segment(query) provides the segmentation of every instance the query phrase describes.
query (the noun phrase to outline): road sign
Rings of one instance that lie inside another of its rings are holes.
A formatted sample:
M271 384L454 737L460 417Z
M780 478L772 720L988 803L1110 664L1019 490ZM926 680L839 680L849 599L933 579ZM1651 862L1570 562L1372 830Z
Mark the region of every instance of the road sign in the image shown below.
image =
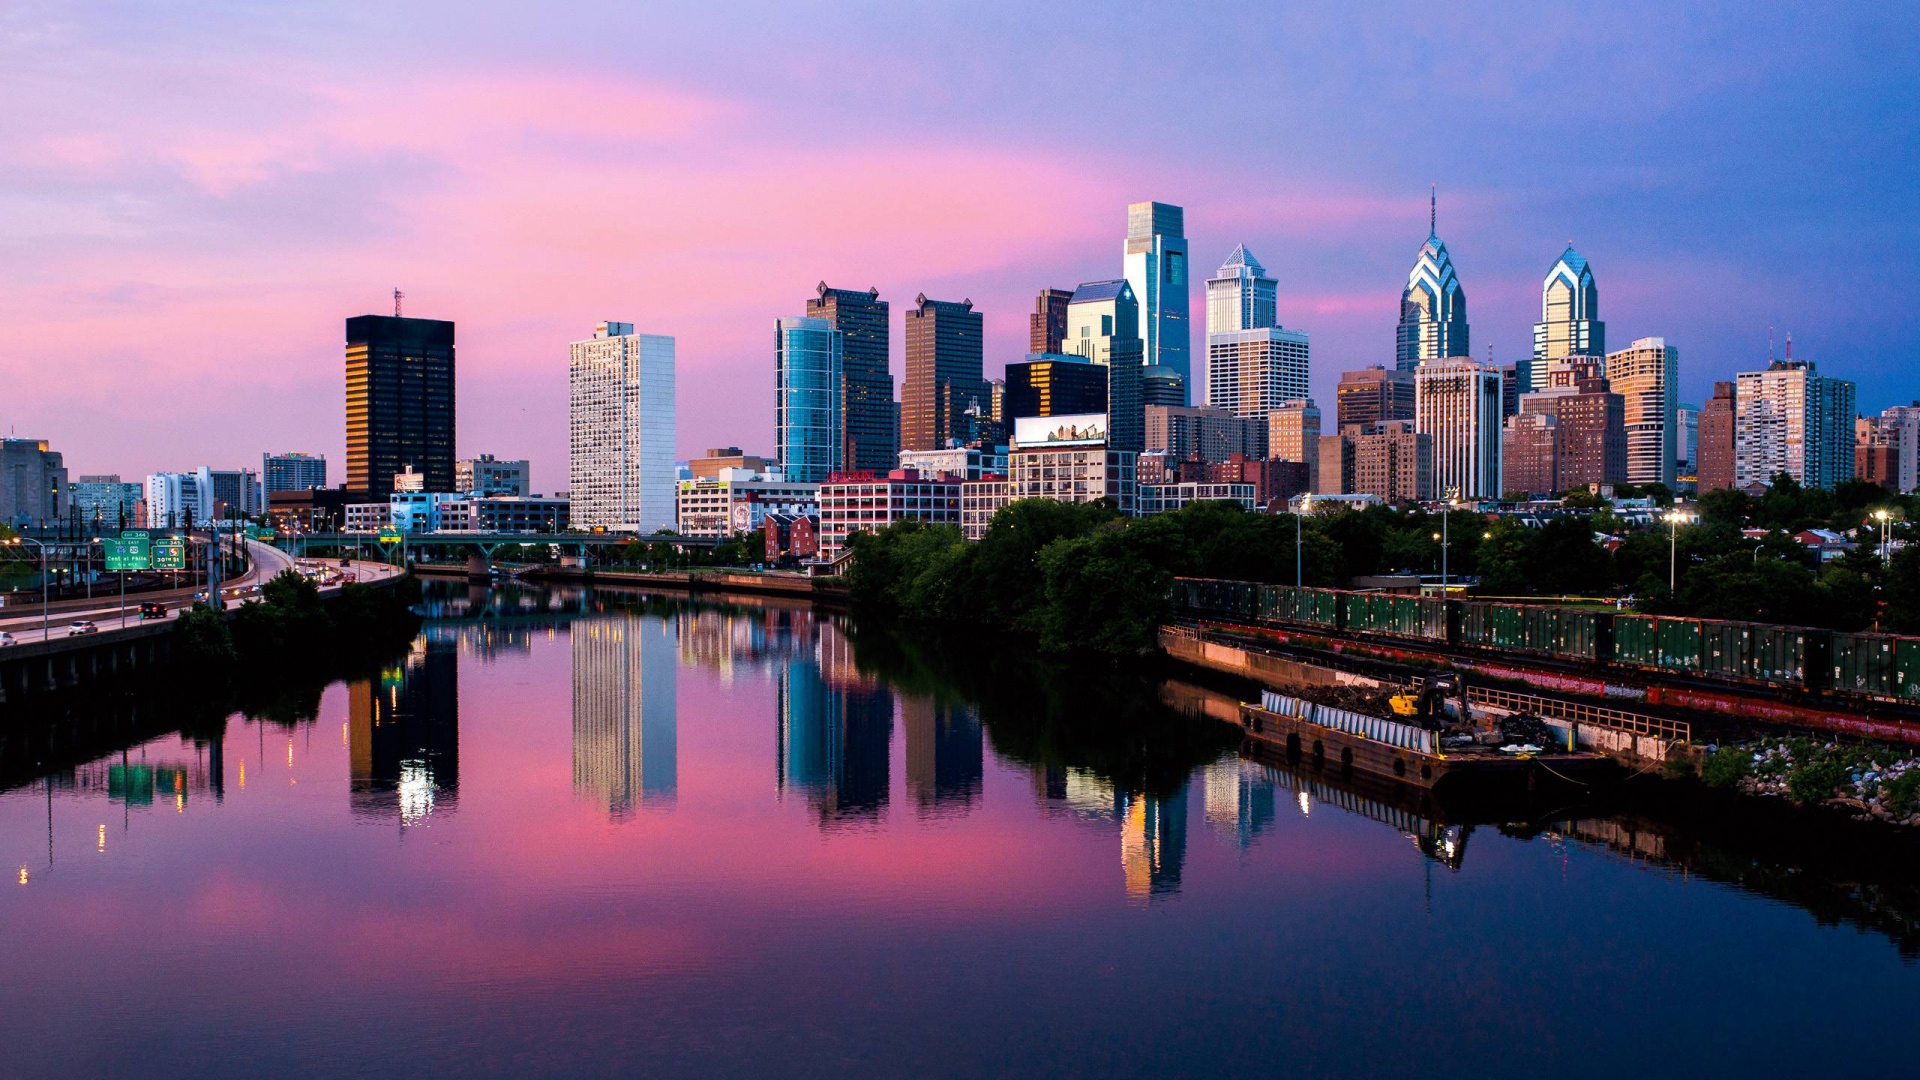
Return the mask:
M135 530L122 530L120 536L121 540L140 540L145 541L150 539L150 531L142 529Z
M157 570L185 570L185 545L182 541L170 539L156 542L152 545L152 567Z
M257 526L250 526L247 531L248 536L255 540L264 541L272 540L276 535L275 530L269 527Z
M402 543L402 534L396 530L382 530L377 536L378 542L384 545L390 545Z
M150 568L152 554L149 540L144 536L130 537L124 535L120 538L104 538L102 544L105 554L105 570L109 572L124 571L143 571Z

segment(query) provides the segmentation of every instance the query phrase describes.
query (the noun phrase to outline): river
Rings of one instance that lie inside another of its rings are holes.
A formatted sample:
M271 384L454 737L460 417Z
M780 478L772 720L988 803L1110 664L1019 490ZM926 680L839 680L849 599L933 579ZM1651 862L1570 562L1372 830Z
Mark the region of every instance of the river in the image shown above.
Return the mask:
M48 765L7 761L0 801L0 1006L5 1076L1185 1076L1411 1077L1905 1075L1920 984L1915 868L1768 855L1764 830L1702 836L1646 813L1528 806L1509 820L1457 820L1382 792L1242 758L1230 728L1183 711L1208 693L1148 671L1053 667L988 636L926 638L781 601L706 603L623 594L434 588L419 640L380 670L299 696L292 705L86 750Z

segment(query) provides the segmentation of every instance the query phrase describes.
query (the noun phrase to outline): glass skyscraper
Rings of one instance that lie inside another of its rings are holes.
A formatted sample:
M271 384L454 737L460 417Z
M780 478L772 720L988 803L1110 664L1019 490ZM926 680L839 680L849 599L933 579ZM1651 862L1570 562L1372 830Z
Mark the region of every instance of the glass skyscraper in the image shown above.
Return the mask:
M571 343L569 363L570 405L570 520L574 526L605 528L646 534L675 527L675 338L664 335L636 334L631 323L607 322L598 325L592 338Z
M1264 420L1271 410L1309 395L1309 338L1305 332L1281 328L1277 318L1277 284L1244 245L1239 245L1207 284L1207 404L1226 409L1241 418Z
M1084 283L1075 292L1068 309L1067 334L1063 344L1063 352L1080 355L1108 368L1108 450L1139 452L1144 446L1144 404L1142 399L1143 345L1138 335L1140 308L1126 279Z
M1605 323L1598 320L1598 295L1594 275L1588 261L1569 245L1550 269L1543 283L1541 321L1535 325L1532 363L1521 366L1519 391L1524 394L1545 388L1547 363L1552 360L1572 355L1605 356Z
M1470 343L1465 293L1458 280L1446 246L1437 236L1437 199L1430 206L1430 234L1419 253L1403 294L1397 337L1396 367L1401 370L1415 370L1422 361L1470 356Z
M1179 376L1182 397L1178 404L1185 405L1191 396L1189 308L1187 274L1187 242L1184 236L1184 216L1182 207L1154 202L1138 202L1128 206L1128 232L1124 244L1124 274L1139 307L1144 361L1147 365L1167 368Z
M327 486L326 463L324 456L296 452L281 454L264 454L262 475L265 493L302 491Z
M844 335L829 320L812 317L783 317L776 322L776 414L775 451L787 481L819 484L844 467L841 419Z
M345 348L347 488L378 499L393 493L393 477L408 465L423 476L427 491L451 491L453 480L455 421L455 324L449 321L366 314L345 320Z
M895 467L899 439L895 427L893 383L889 367L889 303L879 300L877 287L866 290L833 289L823 281L817 285L817 298L807 301L807 316L826 319L842 334L841 417L843 462L846 468L884 472Z
M922 293L905 313L905 379L901 402L901 449L918 451L946 449L952 441L968 442L976 426L968 420L970 409L982 414L990 410L990 392L983 374L983 315L973 309L971 299L955 302L931 300Z

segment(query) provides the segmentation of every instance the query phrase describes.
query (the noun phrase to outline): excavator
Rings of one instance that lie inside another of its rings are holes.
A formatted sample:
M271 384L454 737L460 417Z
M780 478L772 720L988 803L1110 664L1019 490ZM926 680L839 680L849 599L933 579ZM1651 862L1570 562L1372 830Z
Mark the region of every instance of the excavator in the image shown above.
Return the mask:
M1442 734L1443 744L1462 745L1469 740L1482 745L1495 746L1505 743L1534 744L1533 749L1546 745L1554 735L1533 716L1497 716L1485 712L1477 719L1468 705L1465 685L1457 674L1440 674L1427 678L1417 695L1408 689L1390 698L1389 703L1396 718Z

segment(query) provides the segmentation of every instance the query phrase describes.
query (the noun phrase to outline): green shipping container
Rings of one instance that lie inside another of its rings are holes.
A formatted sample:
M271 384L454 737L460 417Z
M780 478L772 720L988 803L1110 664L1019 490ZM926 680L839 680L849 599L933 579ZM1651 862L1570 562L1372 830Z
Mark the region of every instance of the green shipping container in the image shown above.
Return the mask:
M1657 617L1634 614L1620 614L1614 618L1614 659L1621 664L1642 667L1659 667L1659 661Z
M1710 621L1700 623L1699 670L1704 674L1719 678L1737 681L1751 679L1750 630L1747 624Z
M1605 628L1611 626L1612 616L1605 612L1563 608L1555 610L1553 637L1549 652L1555 655L1588 660L1604 659Z
M1920 638L1900 637L1895 641L1895 677L1893 686L1894 696L1904 700L1920 700Z
M1703 634L1701 620L1663 617L1657 620L1659 667L1665 670L1688 672L1698 672L1702 670Z
M1896 639L1883 635L1863 633L1834 633L1831 641L1832 669L1831 688L1836 692L1877 697L1896 697Z
M1808 670L1819 670L1821 659L1816 654L1818 645L1826 636L1817 632L1809 633L1805 628L1754 624L1749 627L1749 678L1772 685L1799 687L1807 685Z
M1490 647L1494 646L1493 629L1493 605L1485 602L1462 601L1459 606L1459 642L1464 645Z
M1307 624L1332 628L1341 625L1341 609L1339 593L1333 590L1317 589L1300 589L1295 591L1299 598L1296 605L1299 621Z

